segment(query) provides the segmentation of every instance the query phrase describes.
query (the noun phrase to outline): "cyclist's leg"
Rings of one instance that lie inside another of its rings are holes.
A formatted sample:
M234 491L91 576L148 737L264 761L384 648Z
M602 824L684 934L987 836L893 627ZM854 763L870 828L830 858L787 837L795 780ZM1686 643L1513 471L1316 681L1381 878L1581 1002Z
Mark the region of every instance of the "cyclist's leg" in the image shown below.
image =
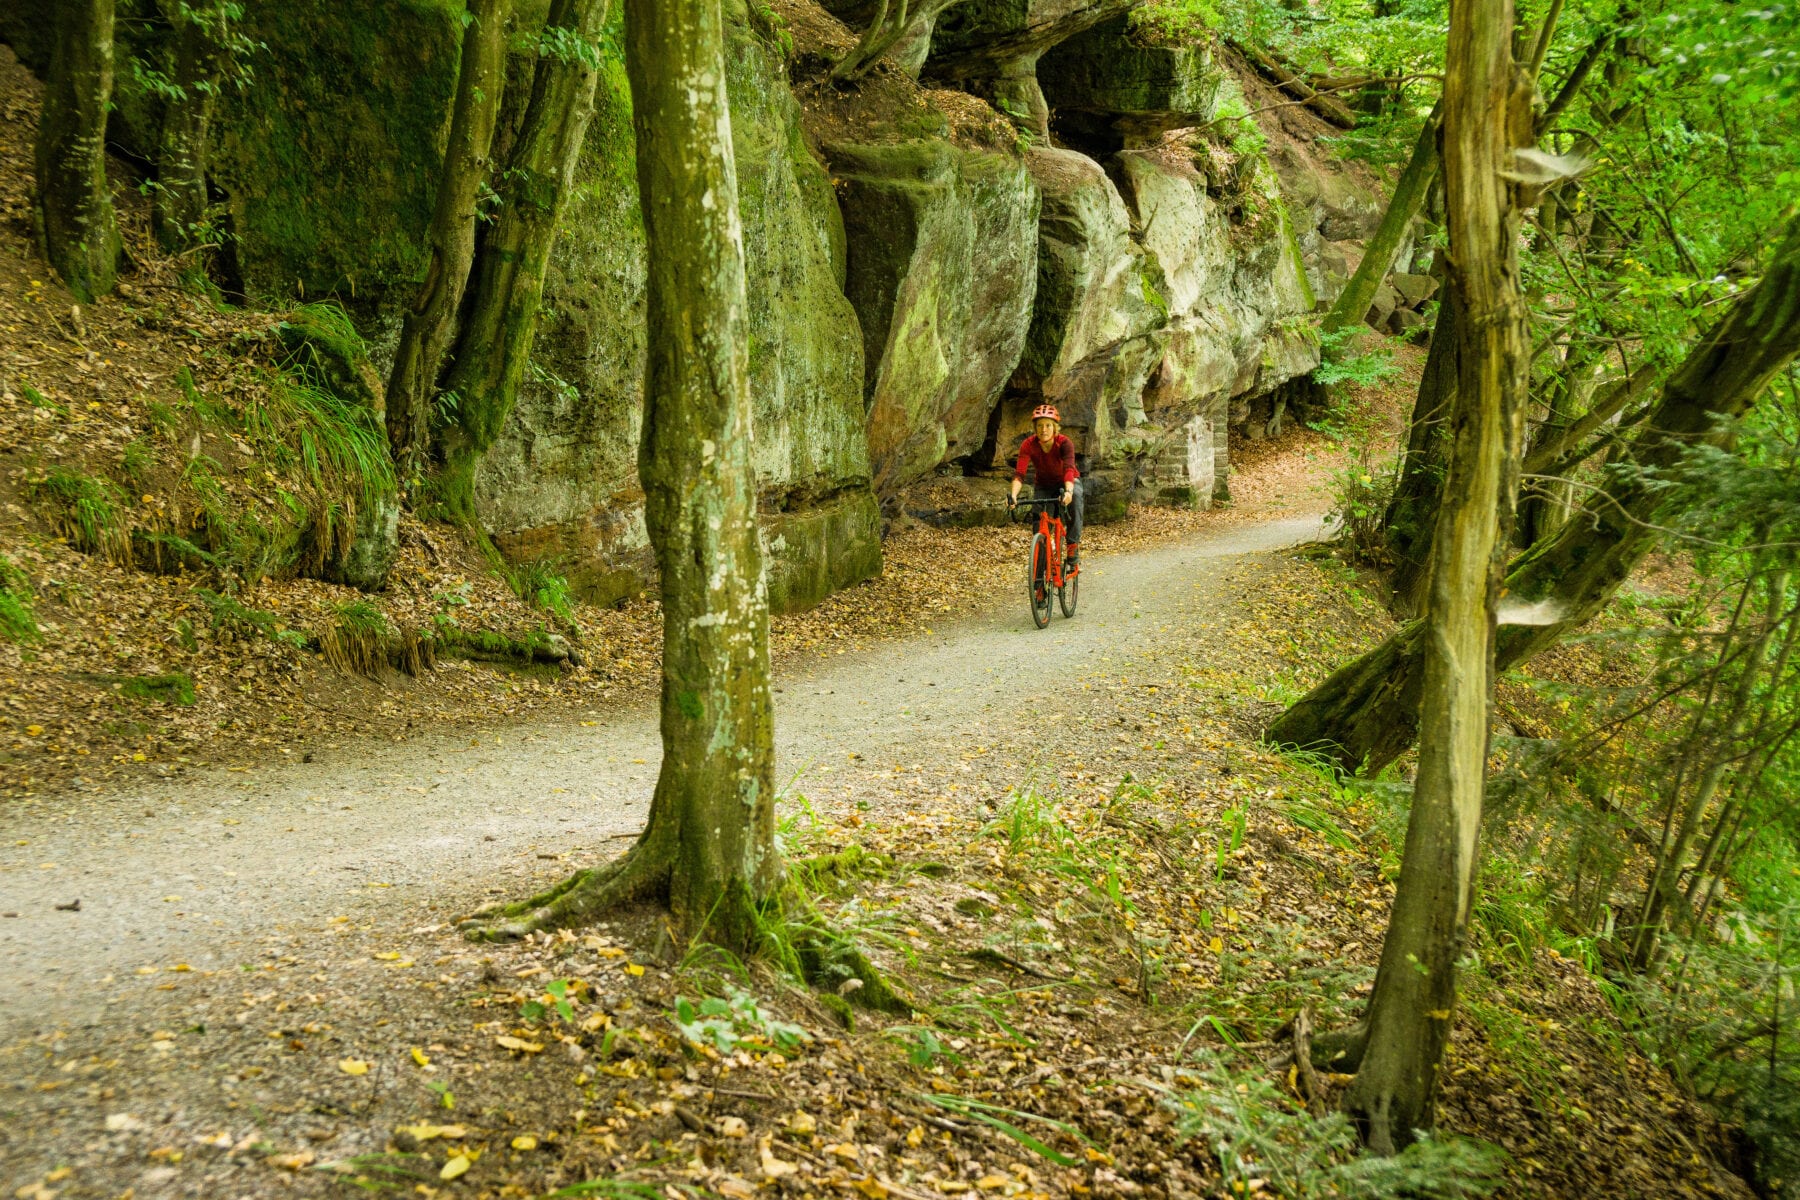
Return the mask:
M1071 562L1078 561L1079 544L1082 538L1085 501L1084 494L1083 480L1078 478L1074 481L1072 498L1068 510L1067 545L1067 557Z

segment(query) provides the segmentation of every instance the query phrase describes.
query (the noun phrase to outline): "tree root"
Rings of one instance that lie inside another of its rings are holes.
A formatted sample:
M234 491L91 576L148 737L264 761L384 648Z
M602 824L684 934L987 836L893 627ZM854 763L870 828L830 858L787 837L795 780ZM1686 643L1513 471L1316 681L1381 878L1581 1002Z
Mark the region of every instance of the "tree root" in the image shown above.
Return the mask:
M1293 1060L1296 1070L1296 1078L1312 1116L1317 1120L1325 1116L1325 1092L1312 1058L1312 1013L1310 1008L1303 1008L1296 1016L1293 1023Z
M606 910L647 896L666 883L669 866L636 847L623 857L605 866L578 871L551 889L520 901L486 907L458 922L458 928L469 940L489 942L517 941L534 933L578 926L592 921Z
M1346 1029L1321 1032L1310 1038L1309 1061L1314 1068L1340 1074L1354 1074L1359 1068L1367 1044L1368 1032L1365 1024L1359 1023Z
M916 1008L908 997L898 990L853 941L834 930L816 928L803 937L796 939L795 946L803 976L807 983L854 1006L897 1016L910 1016Z

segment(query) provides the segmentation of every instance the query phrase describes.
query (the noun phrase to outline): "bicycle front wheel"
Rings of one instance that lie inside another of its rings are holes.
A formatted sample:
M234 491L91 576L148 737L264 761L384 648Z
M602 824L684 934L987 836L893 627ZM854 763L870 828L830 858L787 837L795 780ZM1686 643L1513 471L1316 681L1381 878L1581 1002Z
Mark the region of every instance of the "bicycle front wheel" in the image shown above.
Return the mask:
M1047 626L1051 617L1052 598L1049 577L1048 541L1041 532L1032 537L1028 562L1028 599L1032 617L1038 629Z
M1058 597L1062 613L1065 618L1072 618L1076 612L1078 598L1079 572L1066 577L1064 583L1058 590Z

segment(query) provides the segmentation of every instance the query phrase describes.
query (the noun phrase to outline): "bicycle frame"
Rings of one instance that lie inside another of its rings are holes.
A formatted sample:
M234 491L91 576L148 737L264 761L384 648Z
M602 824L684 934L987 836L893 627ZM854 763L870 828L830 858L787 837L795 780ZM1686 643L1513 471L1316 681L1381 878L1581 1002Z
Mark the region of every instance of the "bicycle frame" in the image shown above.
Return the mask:
M1049 554L1049 573L1048 580L1051 587L1059 589L1080 572L1079 564L1065 574L1064 566L1065 526L1060 516L1055 514L1062 509L1061 499L1022 499L1016 502L1019 508L1038 507L1038 520L1036 532L1044 534Z

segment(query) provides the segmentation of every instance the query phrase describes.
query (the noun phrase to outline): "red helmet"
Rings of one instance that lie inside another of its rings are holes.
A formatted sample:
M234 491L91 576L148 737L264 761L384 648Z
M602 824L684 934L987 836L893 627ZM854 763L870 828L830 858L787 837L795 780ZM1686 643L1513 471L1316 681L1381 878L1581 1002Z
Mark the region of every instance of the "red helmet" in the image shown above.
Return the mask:
M1034 422L1040 419L1050 419L1060 424L1060 415L1058 409L1052 404L1042 404L1033 409L1032 418Z

